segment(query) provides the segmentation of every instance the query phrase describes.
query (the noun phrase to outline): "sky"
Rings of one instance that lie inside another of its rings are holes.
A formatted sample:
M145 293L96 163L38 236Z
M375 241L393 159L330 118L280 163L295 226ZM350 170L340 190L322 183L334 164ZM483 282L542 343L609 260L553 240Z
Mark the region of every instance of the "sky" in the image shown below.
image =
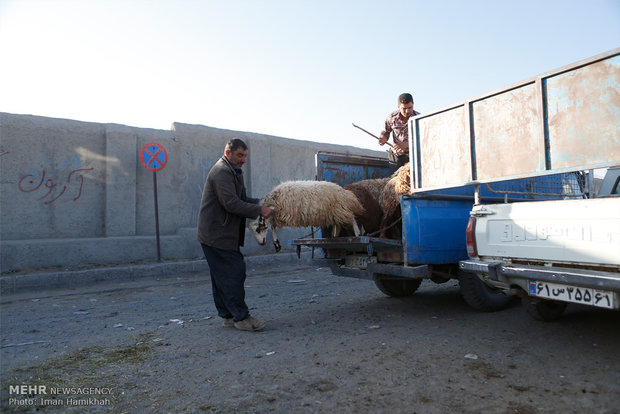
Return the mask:
M397 96L405 91L413 94L416 110L423 113L450 106L572 63L620 47L620 0L409 0L234 0L0 0L0 112L34 115L168 130L177 122L380 150L375 139L352 127L352 122L378 135L388 113L397 109Z

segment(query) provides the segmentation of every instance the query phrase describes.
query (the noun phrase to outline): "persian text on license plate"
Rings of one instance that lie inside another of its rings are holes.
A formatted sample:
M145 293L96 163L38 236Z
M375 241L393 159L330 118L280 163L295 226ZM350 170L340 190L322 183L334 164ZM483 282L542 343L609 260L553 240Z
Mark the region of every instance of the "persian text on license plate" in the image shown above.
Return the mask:
M539 297L568 302L584 304L593 306L613 309L617 300L616 293L612 292L588 288L580 287L530 280L529 283L529 295Z

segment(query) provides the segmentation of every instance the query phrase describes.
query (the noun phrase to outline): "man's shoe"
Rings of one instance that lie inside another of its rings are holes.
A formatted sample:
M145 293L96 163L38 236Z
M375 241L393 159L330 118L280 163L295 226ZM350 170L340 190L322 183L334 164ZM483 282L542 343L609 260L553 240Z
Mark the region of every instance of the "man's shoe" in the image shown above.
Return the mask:
M234 327L234 322L233 318L224 318L222 324L223 327Z
M241 330L250 331L259 331L266 327L266 323L251 316L249 316L245 319L234 323L234 327Z

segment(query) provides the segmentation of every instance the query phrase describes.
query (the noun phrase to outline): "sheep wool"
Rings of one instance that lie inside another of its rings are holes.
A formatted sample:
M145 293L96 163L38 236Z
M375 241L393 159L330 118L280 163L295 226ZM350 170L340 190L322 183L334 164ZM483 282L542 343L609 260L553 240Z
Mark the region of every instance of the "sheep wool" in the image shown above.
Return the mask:
M264 245L266 241L267 231L270 226L276 251L280 250L281 246L276 233L276 228L289 227L332 227L334 236L338 234L341 227L351 226L356 236L361 233L354 216L364 214L364 209L354 194L334 183L322 181L289 181L281 184L276 187L261 200L261 204L274 208L273 214L268 219L257 218L250 221L248 227L260 245Z
M355 182L344 188L355 187L362 187L368 190L371 195L373 199L380 203L381 197L383 190L388 182L390 178L384 178L368 179L360 181Z
M411 192L410 173L410 166L409 162L408 162L397 170L394 175L390 180L393 184L395 190L397 194L402 195L408 194Z
M353 222L355 213L360 215L365 211L353 193L333 183L324 181L289 181L280 184L262 199L262 204L275 208L272 217L272 223L274 227L296 227L348 225Z
M383 212L383 217L380 225L382 230L380 236L383 238L392 238L396 239L400 238L400 232L397 227L393 227L389 230L384 230L401 217L400 204L400 198L402 195L409 194L411 190L410 177L410 164L407 163L395 172L384 187L380 200L380 204Z
M344 188L354 193L356 197L363 207L365 211L364 214L355 216L357 222L360 227L361 234L366 234L370 233L372 235L379 230L382 217L382 212L380 204L375 195L372 194L370 189L374 185L376 180L365 180L346 185ZM339 236L350 236L351 234L348 228L342 228Z

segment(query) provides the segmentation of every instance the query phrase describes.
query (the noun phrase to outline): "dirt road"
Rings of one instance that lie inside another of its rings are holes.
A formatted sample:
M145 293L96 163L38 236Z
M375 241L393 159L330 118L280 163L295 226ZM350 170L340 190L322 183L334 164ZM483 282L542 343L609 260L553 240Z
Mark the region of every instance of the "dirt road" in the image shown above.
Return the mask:
M209 278L190 277L80 289L3 296L1 317L2 411L98 412L337 413L617 413L620 406L620 313L570 305L561 320L550 324L533 320L520 305L498 313L480 313L469 308L460 296L456 280L439 285L426 280L412 297L400 299L386 297L370 281L333 277L327 269L303 265L248 270L247 300L253 314L267 321L267 330L255 334L222 327L212 304ZM44 386L35 392L21 389L17 385Z

